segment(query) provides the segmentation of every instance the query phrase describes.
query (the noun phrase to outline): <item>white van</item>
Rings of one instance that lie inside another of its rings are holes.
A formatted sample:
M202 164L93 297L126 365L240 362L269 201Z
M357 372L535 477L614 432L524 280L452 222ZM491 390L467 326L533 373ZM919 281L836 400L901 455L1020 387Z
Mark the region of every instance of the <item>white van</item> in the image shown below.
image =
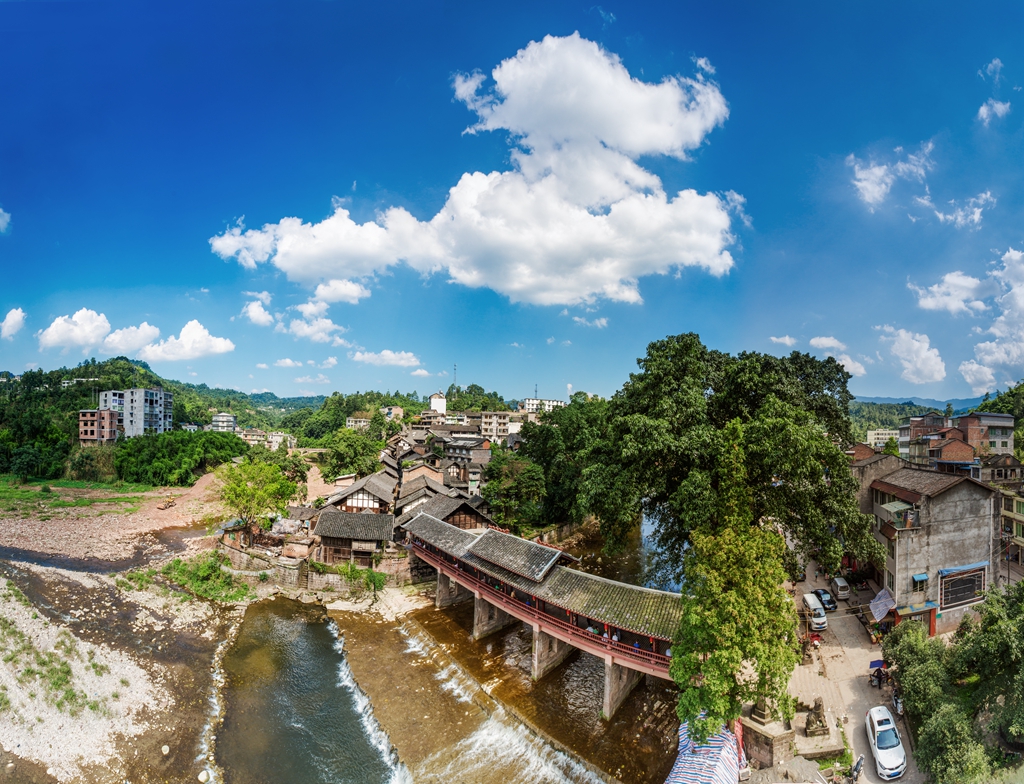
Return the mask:
M813 630L818 631L826 629L828 625L826 615L824 608L816 596L811 593L803 595L804 606L808 616L809 628Z
M846 579L839 577L834 577L830 582L830 587L832 595L839 600L846 600L850 598L850 586Z

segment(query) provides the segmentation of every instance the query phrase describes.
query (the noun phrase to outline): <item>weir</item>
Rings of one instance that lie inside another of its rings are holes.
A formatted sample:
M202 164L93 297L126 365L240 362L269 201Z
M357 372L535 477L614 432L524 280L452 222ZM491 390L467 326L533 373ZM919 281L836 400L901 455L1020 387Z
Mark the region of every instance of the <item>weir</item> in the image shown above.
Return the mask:
M436 568L438 576L437 608L453 603L459 585L475 597L473 639L480 639L518 621L526 622L534 630L532 676L536 681L555 669L575 648L597 656L605 662L603 718L610 719L645 674L669 680L671 638L679 623L680 605L677 594L615 582L560 565L573 559L558 550L490 529L479 535L457 528L423 513L405 525L410 537L410 556Z

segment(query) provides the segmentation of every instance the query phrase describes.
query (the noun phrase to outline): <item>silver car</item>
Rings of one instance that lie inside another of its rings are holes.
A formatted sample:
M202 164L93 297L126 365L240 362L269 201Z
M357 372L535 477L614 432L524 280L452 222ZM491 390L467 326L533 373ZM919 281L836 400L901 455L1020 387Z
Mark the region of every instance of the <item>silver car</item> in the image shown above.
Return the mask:
M865 724L868 740L875 762L878 776L884 780L896 779L904 774L907 764L907 756L894 719L886 706L875 706L866 713Z
M851 593L849 584L846 579L839 577L834 577L829 583L832 595L839 600L844 600L849 599Z

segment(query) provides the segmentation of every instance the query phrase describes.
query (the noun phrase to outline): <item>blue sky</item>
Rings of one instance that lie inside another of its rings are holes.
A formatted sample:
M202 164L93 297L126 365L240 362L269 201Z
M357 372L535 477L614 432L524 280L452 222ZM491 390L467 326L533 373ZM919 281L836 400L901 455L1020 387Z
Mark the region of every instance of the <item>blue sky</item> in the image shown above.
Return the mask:
M980 12L955 4L862 4L855 11L812 4L518 4L185 3L159 8L144 3L0 3L0 266L0 368L52 367L118 354L138 356L169 378L289 395L375 388L430 391L459 378L513 396L565 397L569 388L611 395L653 339L694 330L714 349L835 354L854 375L850 388L859 395L966 397L1024 378L1024 61L1020 45L1024 6L998 3Z

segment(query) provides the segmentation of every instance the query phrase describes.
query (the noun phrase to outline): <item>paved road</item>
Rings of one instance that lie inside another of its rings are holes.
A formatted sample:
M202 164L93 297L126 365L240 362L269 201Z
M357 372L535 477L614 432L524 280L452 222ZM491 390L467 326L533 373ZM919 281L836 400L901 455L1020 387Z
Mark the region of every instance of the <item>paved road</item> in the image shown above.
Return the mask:
M848 741L852 744L854 761L863 753L865 760L861 781L880 782L868 743L864 723L865 714L870 707L881 704L891 707L891 691L870 686L868 677L870 661L881 658L881 646L871 643L864 628L856 616L842 613L850 602L840 601L838 611L828 614L829 627L822 635L821 655L827 677L838 685L848 712L846 728ZM908 732L902 719L897 717L909 758L906 773L899 781L908 784L924 784L926 776L918 770L909 748ZM827 588L826 582L810 573L806 582L798 584L798 592L807 592L816 588ZM868 595L861 591L860 598L854 596L851 600L856 603L865 603Z

